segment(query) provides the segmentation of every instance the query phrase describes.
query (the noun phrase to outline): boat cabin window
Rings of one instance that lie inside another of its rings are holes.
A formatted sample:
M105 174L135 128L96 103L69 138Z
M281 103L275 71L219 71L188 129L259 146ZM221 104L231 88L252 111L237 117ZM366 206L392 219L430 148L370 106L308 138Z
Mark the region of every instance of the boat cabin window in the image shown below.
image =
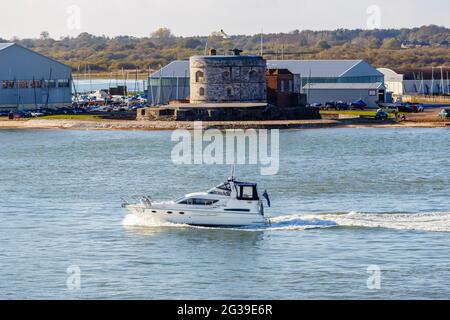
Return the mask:
M209 194L216 194L221 195L230 196L231 192L231 187L229 183L224 183L208 191Z
M252 199L253 197L253 188L251 187L242 187L242 196L243 198Z
M184 201L178 202L179 204L192 205L212 205L218 202L219 200L206 199L194 198L190 198L186 199L182 200Z
M237 186L238 194L238 200L259 200L256 185L239 185Z

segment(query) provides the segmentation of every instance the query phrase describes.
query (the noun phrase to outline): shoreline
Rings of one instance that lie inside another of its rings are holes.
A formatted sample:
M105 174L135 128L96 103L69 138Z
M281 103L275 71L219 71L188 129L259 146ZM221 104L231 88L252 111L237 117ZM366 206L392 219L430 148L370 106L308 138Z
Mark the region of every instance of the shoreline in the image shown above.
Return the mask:
M113 120L82 120L60 119L33 119L29 120L0 120L0 130L35 129L54 129L77 130L130 130L153 131L167 131L181 129L192 130L195 122L155 121ZM379 123L371 122L365 122L346 120L292 120L286 121L279 120L275 121L240 121L232 122L228 121L208 122L203 122L203 129L280 129L284 130L295 129L318 129L341 128L450 128L450 122L439 121L431 122L416 122L412 121L398 122L383 122Z

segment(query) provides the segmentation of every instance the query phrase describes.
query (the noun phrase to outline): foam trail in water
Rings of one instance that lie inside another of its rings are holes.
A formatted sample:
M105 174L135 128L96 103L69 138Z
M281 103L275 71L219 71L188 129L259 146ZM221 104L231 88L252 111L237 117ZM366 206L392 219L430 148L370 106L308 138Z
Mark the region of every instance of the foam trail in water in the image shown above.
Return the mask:
M317 219L327 221L334 221L338 226L355 227L380 228L387 228L401 230L412 230L438 232L450 232L450 212L420 213L404 213L400 214L386 213L365 213L351 212L347 214L329 214L307 215L303 216L304 219Z
M265 229L274 231L291 230L302 230L322 228L328 228L337 226L336 222L329 220L312 218L310 219L303 215L289 215L276 217L270 219L270 225Z
M270 225L257 227L225 228L228 230L251 231L278 231L301 230L340 227L385 228L401 230L412 230L436 232L450 232L450 212L422 213L406 213L402 214L384 213L367 213L349 212L351 213L315 214L303 215L301 214L281 216L270 218ZM138 217L132 214L128 214L124 219L122 225L129 227L175 227L203 229L224 229L216 227L197 227L175 224L147 218Z
M133 214L129 214L122 220L122 225L126 227L186 227L186 225L177 224L173 224L171 223L153 219L149 216L148 218L139 217Z
M228 230L249 231L249 232L262 231L273 231L296 230L302 230L333 227L337 226L336 222L317 219L305 220L303 215L290 215L288 216L281 216L270 219L270 224L266 226L226 228ZM152 217L145 218L139 217L133 214L128 214L121 223L126 227L180 227L185 228L187 227L199 229L225 229L225 228L215 227L201 227L177 224L159 221L151 218Z

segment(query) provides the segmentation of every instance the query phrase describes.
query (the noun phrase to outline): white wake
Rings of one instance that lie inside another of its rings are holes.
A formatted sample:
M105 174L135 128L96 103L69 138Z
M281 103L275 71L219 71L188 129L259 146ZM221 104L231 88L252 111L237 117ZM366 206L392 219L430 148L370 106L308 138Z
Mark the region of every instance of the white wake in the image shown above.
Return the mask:
M193 226L182 224L176 224L153 219L149 216L148 218L139 217L133 214L129 214L122 220L122 225L126 227L131 227L158 228L163 227L184 228L207 229L220 229L244 231L272 231L295 230L305 230L309 229L333 227L338 225L332 221L326 221L322 219L315 219L307 220L302 216L295 215L272 218L267 226L249 227L241 227L229 228Z
M122 222L122 225L126 227L187 227L187 225L175 224L168 222L164 222L160 220L154 219L151 218L151 216L147 217L139 217L133 214L129 213L125 217Z
M450 212L418 213L364 213L352 212L347 214L330 214L308 215L303 216L304 219L317 219L325 221L334 221L338 226L353 227L378 228L384 228L402 230L411 230L437 232L450 232Z
M226 230L253 231L278 231L301 230L318 229L342 227L375 228L383 228L401 230L411 230L435 232L450 232L450 212L420 213L365 213L351 212L348 213L299 214L287 215L270 218L270 224L266 226L256 227L226 228ZM132 214L128 214L121 223L127 227L166 227L208 229L225 229L214 227L195 227L187 225L182 225L159 221L149 218L143 219Z

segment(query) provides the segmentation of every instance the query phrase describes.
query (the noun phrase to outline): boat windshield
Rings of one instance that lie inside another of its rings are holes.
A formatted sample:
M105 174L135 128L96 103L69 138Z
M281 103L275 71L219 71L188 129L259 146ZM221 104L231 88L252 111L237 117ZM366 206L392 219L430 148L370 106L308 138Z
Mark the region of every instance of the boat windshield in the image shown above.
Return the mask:
M173 202L175 203L179 203L186 199L185 197L182 197L177 199Z
M229 196L231 195L231 187L230 183L226 182L208 191L208 194L215 194Z

